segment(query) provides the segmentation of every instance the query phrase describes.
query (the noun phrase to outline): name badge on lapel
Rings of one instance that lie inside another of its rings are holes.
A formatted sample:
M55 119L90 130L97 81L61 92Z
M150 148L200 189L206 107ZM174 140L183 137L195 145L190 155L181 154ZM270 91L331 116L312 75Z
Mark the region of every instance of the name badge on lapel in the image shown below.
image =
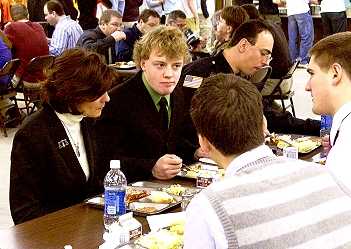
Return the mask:
M64 139L58 142L59 149L61 149L69 145L68 141L66 140L68 139Z

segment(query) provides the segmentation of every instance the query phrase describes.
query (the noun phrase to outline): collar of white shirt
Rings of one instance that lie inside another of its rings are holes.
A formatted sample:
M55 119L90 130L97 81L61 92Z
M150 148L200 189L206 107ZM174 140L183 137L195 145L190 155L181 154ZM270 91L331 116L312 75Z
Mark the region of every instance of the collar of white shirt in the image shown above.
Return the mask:
M334 142L336 134L340 127L344 118L351 112L351 102L347 102L349 103L344 104L335 114L333 117L332 127L330 133L330 138L331 146Z
M257 147L240 155L233 160L229 165L226 170L225 177L229 177L235 175L236 172L241 168L250 163L254 162L259 159L270 156L275 156L272 151L268 146L264 145L261 145Z

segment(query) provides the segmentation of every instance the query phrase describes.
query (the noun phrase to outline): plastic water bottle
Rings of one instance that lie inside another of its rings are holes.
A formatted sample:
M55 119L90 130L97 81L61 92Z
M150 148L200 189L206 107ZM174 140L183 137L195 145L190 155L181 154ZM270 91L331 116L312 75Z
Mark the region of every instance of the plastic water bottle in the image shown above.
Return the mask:
M321 122L320 133L320 137L324 137L325 135L329 135L332 125L332 121L333 119L331 115L321 115ZM324 150L320 153L320 157L322 158L327 156L327 151L324 151Z
M125 201L127 181L124 175L120 169L120 160L111 160L110 165L110 171L106 175L104 179L104 186L105 190L104 195L105 200L104 213L104 223L105 229L109 230L113 224L118 223L118 219L120 215L126 214L126 206Z

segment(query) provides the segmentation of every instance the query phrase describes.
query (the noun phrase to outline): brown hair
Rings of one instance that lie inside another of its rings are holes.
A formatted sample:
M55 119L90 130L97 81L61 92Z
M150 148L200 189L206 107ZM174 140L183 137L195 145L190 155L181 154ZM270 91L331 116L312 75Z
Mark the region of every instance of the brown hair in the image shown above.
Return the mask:
M248 20L249 20L249 17L247 13L242 7L234 6L228 6L224 8L223 8L221 12L220 13L221 18L225 20L226 24L232 27L232 32L233 32L243 23Z
M103 95L106 91L110 89L112 82L117 79L115 71L105 64L104 60L101 55L81 48L67 49L62 54L62 55L56 58L53 65L48 71L48 77L43 87L43 97L44 101L51 105L58 113L69 113L78 114L77 107L80 104L86 102L91 102Z
M351 64L350 60L351 48L351 32L342 32L326 37L319 41L311 48L310 53L311 56L314 56L314 59L321 69L325 71L329 69L330 66L334 63L338 63L343 67L346 72L348 77L351 77Z
M183 58L185 63L189 56L188 48L182 32L178 28L166 26L160 26L144 35L140 40L135 43L133 54L133 60L139 67L142 59L146 60L149 59L151 52L156 50L158 52L162 55L170 59L179 58Z
M15 4L11 6L10 11L11 18L15 21L26 19L28 19L28 11L25 5L21 4Z
M247 13L250 19L254 20L256 19L260 19L260 15L258 10L257 9L254 4L245 4L241 5L241 6Z
M108 24L110 21L112 16L119 18L122 18L122 16L118 11L110 9L106 9L108 10L103 11L101 16L99 20L99 24L101 25L102 24Z
M258 34L259 34L264 31L266 31L272 34L273 37L273 35L270 28L265 22L266 21L258 20L252 20L245 22L238 27L233 34L231 39L228 44L228 47L232 47L236 45L244 38L248 40L252 45L256 44Z
M62 16L65 15L64 8L62 4L58 1L54 0L51 0L47 2L46 1L45 6L46 6L49 13L52 13L54 10L58 16Z
M140 14L138 20L138 21L142 20L145 24L147 22L150 16L157 18L161 19L160 18L160 16L155 10L149 9L144 9Z
M176 21L177 18L184 19L186 19L186 15L183 11L179 10L175 10L171 12L170 12L167 19L167 22Z
M243 78L230 74L218 74L204 80L200 87L196 92L191 103L191 116L198 133L205 138L218 150L224 155L232 155L241 154L254 148L260 145L264 142L263 128L263 108L261 95L253 84Z

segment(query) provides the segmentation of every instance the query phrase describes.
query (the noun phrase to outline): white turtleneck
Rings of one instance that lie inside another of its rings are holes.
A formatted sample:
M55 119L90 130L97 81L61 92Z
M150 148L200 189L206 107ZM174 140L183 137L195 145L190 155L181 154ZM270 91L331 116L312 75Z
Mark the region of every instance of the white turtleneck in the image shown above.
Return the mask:
M83 118L83 115L75 115L68 113L60 114L62 113L55 112L57 116L60 120L63 126L70 141L72 147L80 164L83 171L86 177L86 180L88 180L90 172L89 171L89 166L86 153L83 136L82 135L80 123Z

